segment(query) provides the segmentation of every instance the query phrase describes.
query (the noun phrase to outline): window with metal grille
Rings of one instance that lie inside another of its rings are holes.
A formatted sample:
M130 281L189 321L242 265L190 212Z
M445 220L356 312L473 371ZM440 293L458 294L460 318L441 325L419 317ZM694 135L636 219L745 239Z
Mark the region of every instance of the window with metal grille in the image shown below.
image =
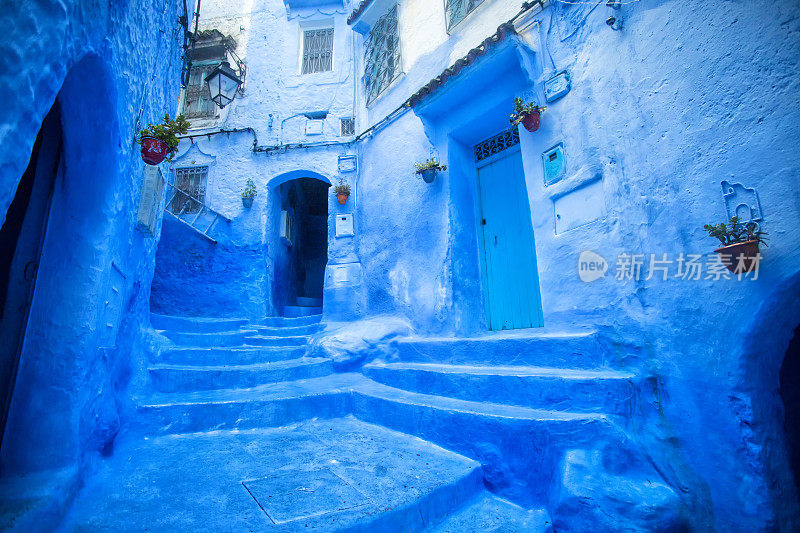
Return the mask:
M216 61L212 63L197 64L193 65L189 76L189 80L185 90L184 104L182 113L187 119L198 118L212 118L216 116L217 110L216 104L211 100L208 86L205 80L212 70L218 66L221 61Z
M479 5L481 4L483 0L445 0L445 9L447 21L447 30L449 31L460 22L472 11Z
M202 208L202 202L204 202L208 172L208 166L199 167L179 168L175 170L175 179L174 184L177 190L175 196L172 201L170 211L177 215L196 213Z
M341 131L341 136L346 137L355 135L355 121L354 117L348 117L340 119Z
M364 81L367 103L371 103L381 92L386 89L401 72L401 63L398 28L398 7L396 3L390 10L377 21L368 35L365 44L365 70Z
M303 49L302 74L331 71L332 67L333 46L334 28L306 30L303 34Z

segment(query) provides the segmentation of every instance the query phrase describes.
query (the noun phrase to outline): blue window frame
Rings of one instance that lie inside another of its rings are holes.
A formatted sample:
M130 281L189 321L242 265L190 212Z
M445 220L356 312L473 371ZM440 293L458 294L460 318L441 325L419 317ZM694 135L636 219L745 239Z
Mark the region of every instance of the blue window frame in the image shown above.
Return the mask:
M448 32L461 21L479 5L484 1L482 0L445 0L445 8L447 23L447 30Z
M398 7L396 3L392 8L377 21L367 36L365 47L365 69L364 82L367 104L371 103L376 97L382 93L401 72L401 63L398 24Z

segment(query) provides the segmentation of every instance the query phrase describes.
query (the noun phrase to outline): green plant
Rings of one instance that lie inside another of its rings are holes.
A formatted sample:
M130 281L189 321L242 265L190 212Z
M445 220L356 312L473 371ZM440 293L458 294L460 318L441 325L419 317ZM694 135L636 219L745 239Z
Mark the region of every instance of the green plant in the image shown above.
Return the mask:
M345 183L343 179L340 179L338 184L334 188L334 193L337 195L343 195L350 196L351 190L349 184Z
M758 225L754 222L742 223L738 217L734 216L730 220L728 224L722 223L715 225L704 225L704 228L710 236L716 238L725 246L755 240L767 247L765 237L767 233L758 229Z
M439 161L434 157L428 159L421 163L415 163L416 173L418 174L426 170L432 169L436 170L440 170L444 171L447 170L447 166L439 163Z
M191 124L182 115L178 115L174 120L170 118L170 114L165 114L162 124L149 124L148 127L140 131L139 143L143 137L153 137L162 141L168 145L169 151L166 160L171 161L177 151L180 140L177 136L182 134L186 134Z
M510 115L510 122L515 125L519 124L527 115L534 113L543 113L547 107L543 106L539 106L532 102L525 104L521 98L517 97L514 100L515 111Z
M241 194L242 198L254 198L257 194L257 190L255 186L254 182L250 177L246 181L246 186L244 190Z

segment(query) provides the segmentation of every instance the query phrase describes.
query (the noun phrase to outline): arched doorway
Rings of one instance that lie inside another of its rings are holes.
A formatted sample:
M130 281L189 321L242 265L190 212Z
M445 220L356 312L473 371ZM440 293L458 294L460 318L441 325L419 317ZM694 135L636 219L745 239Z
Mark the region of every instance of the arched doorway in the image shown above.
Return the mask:
M18 253L31 248L38 260L12 258L9 279L6 283L6 303L17 288L10 286L11 278L29 280L32 291L27 309L18 307L3 317L3 324L21 341L3 356L17 360L16 373L5 385L8 412L0 453L3 476L40 471L68 469L78 464L84 451L105 449L118 427L109 362L98 346L107 346L109 280L115 264L129 246L130 223L120 185L121 171L119 161L121 142L117 116L115 85L104 60L90 54L70 68L49 114L42 124L39 147L34 149L28 169L36 168L32 192L27 202L18 187L19 204L26 204L20 232L8 235ZM44 195L36 190L53 186L48 212ZM57 156L53 151L59 137L61 149ZM20 187L24 187L26 177L22 175ZM23 228L30 223L34 228L28 231Z
M779 392L783 402L784 420L784 430L786 435L787 449L790 464L794 479L794 483L800 494L800 325L798 325L791 340L780 369L780 385Z
M289 317L306 316L321 313L325 270L328 252L328 189L331 184L316 177L304 176L300 177L288 176L273 187L276 192L277 216L276 233L273 238L275 274L273 280L273 306L280 315Z

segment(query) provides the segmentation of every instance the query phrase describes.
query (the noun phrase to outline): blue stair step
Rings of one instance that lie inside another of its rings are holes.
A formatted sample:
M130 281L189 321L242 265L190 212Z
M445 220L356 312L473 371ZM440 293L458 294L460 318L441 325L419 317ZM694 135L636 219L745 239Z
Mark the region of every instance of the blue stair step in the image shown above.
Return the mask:
M299 346L307 344L309 340L307 336L277 336L255 335L250 334L243 340L247 345L256 346Z
M294 336L311 335L322 330L324 326L320 323L316 323L314 324L295 326L257 326L254 328L260 335L267 336Z
M302 297L296 297L296 302L297 306L308 307L313 307L322 308L322 298Z
M580 368L604 368L606 364L605 350L601 346L596 332L561 333L545 333L529 330L520 330L511 332L498 332L479 337L463 338L424 338L406 337L393 342L392 347L400 361L473 365L509 365Z
M245 338L254 332L245 330L207 333L184 332L168 330L159 332L178 345L196 347L226 347L241 346L245 344Z
M242 365L273 362L300 358L305 356L308 351L308 346L268 346L262 347L250 346L224 348L209 347L174 347L163 350L160 354L157 362L165 364L190 365Z
M302 359L245 365L195 366L162 364L151 366L149 372L155 389L160 392L188 392L192 391L233 388L249 388L263 384L326 376L333 372L331 360L322 358L306 358Z
M283 311L284 313L284 317L291 318L301 317L305 317L317 315L321 315L322 311L322 307L315 307L293 306L284 306Z
M276 327L296 327L317 324L321 322L322 315L320 314L315 315L298 317L266 317L258 321L255 327L263 326Z
M171 330L187 332L206 333L233 331L246 326L250 322L246 319L228 318L207 318L185 317L162 315L151 313L151 323L154 329L161 330Z
M545 509L527 510L508 501L500 498L484 490L472 501L462 508L456 509L443 520L429 531L433 533L462 533L469 532L492 533L513 533L517 532L536 533L553 533L553 527L549 514Z
M563 411L588 412L600 412L623 415L632 414L636 395L633 374L606 369L596 370L522 366L487 366L449 365L433 363L387 363L376 361L363 367L363 373L378 382L397 388L418 392L475 401L483 401Z

